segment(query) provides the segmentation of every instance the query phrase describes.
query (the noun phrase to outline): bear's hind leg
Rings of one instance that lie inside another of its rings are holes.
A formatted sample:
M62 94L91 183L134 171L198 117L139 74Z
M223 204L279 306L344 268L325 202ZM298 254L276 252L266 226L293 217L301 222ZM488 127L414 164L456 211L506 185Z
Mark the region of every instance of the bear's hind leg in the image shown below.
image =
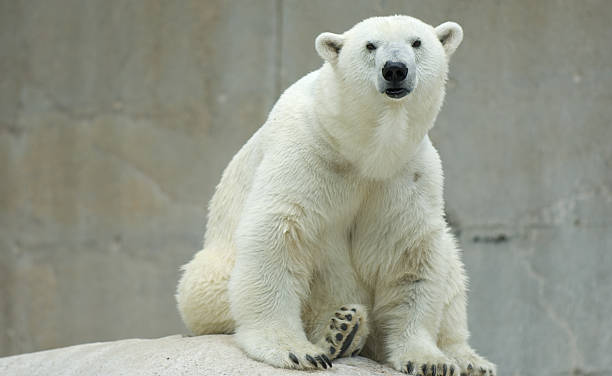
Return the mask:
M234 265L235 255L233 247L229 246L223 249L217 248L206 248L198 252L191 261L182 267L183 273L178 285L176 295L177 305L182 319L190 331L197 335L208 334L229 334L235 330L235 324L230 312L228 292L227 288L230 275Z
M337 311L331 317L327 326L323 332L322 338L317 342L318 346L324 349L331 360L343 357L355 356L360 353L364 346L369 332L366 309L362 305L352 304L348 304L343 306Z

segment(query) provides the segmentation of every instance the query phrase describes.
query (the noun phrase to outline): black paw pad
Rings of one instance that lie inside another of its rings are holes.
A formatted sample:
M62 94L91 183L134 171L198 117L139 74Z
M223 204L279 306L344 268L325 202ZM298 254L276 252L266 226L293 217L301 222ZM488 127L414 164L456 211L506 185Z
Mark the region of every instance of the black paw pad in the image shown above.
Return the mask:
M347 336L344 342L342 343L338 357L341 357L346 351L351 344L353 340L355 335L359 328L359 324L357 322Z
M340 325L341 330L347 330L348 327L347 324L344 323Z
M346 313L345 318L347 321L351 321L352 320L352 316L351 314L347 314Z
M341 341L343 339L343 335L341 333L337 333L335 337L337 341Z
M336 352L336 348L332 346L330 346L329 351L331 355L332 353L332 355Z

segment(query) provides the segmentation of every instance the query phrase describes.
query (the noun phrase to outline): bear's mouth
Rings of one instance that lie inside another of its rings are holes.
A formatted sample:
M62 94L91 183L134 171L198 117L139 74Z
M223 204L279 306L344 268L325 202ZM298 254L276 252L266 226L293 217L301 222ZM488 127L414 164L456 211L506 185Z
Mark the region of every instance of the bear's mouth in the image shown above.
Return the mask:
M385 90L385 94L390 97L396 99L401 98L410 93L410 90L403 88L399 87L401 88L389 88Z

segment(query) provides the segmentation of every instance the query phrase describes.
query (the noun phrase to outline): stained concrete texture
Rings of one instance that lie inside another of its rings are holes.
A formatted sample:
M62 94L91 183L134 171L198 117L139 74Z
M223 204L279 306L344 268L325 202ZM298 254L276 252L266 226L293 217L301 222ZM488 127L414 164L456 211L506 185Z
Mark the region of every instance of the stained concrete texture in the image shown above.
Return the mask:
M76 375L81 376L143 375L186 376L217 375L232 376L236 375L273 376L331 375L336 376L400 376L404 374L363 357L345 358L334 360L332 369L306 372L297 370L280 369L248 358L235 344L231 336L221 335L186 338L171 336L152 340L132 339L110 342L87 344L58 349L8 357L0 358L0 374L18 376Z
M452 58L446 103L431 134L445 164L447 215L459 238L471 283L469 313L473 345L498 365L502 375L612 375L612 320L612 218L612 50L608 47L612 36L612 3L606 0L574 1L360 1L148 1L0 1L0 344L0 356L85 342L134 337L153 337L185 331L174 307L173 293L180 267L201 245L206 205L226 163L263 121L281 91L301 76L322 64L313 47L315 36L322 31L341 32L365 17L398 13L413 15L435 25L451 19L464 26L464 42Z

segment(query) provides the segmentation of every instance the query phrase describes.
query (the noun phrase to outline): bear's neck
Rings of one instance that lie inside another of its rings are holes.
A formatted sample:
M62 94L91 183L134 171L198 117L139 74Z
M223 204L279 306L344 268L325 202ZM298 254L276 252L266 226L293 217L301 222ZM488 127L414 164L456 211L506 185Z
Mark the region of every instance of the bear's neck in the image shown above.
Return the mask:
M372 94L352 95L346 91L336 79L331 67L324 66L321 70L316 87L317 94L316 107L318 126L322 128L320 134L327 139L348 162L352 164L363 177L379 180L391 178L408 165L434 123L441 99L432 102L431 98L417 98L414 93L403 101L391 101L373 89Z

